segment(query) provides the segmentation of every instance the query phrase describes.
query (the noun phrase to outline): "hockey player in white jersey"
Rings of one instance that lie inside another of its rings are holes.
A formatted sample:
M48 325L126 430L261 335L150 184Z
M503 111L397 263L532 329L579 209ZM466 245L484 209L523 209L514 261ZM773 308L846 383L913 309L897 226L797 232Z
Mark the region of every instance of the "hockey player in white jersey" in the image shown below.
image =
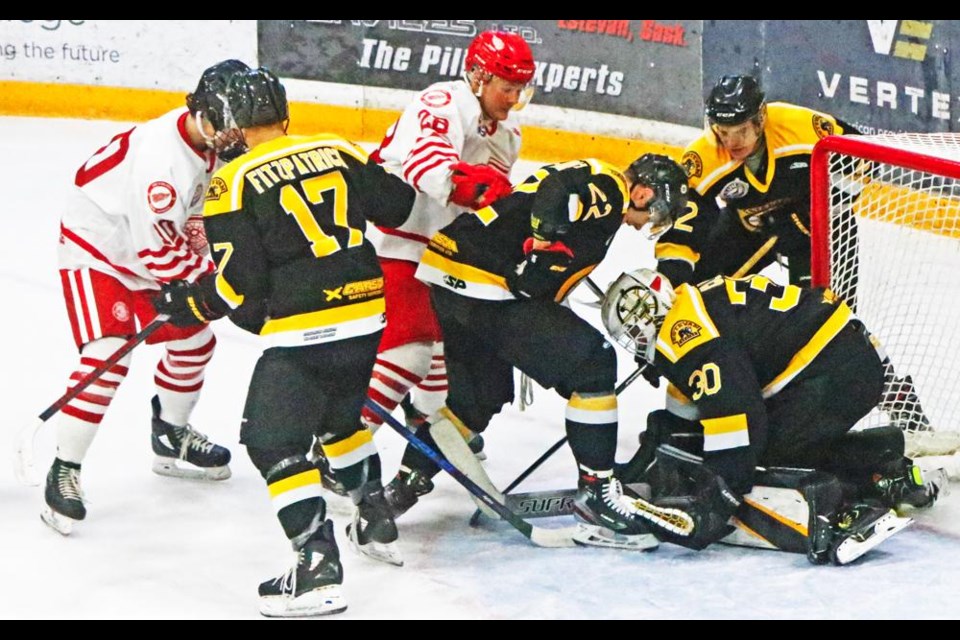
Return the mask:
M221 154L226 159L231 153L232 141L212 138L213 128L200 117L206 100L235 72L249 68L239 60L225 60L205 70L195 91L187 96L187 105L113 136L78 169L62 215L58 253L59 270L69 320L80 358L68 382L68 388L104 362L131 336L157 316L151 300L163 284L178 281L194 282L215 272L206 246L201 215L207 183ZM208 325L184 329L168 324L151 334L146 343L164 343L166 348L154 371L156 394L152 399L152 446L156 457L153 470L162 475L218 480L229 478L230 451L213 443L187 423L203 386L205 369L217 341ZM57 424L57 455L46 478L44 522L65 535L70 533L74 522L85 518L86 510L80 485L80 467L115 394L128 372L130 353L61 409Z
M511 191L509 174L520 153L521 132L513 112L529 99L535 67L531 49L519 34L489 31L477 34L466 52L464 79L436 83L423 90L409 104L371 157L417 189L417 199L408 221L397 229L375 228L369 234L377 250L385 278L387 325L382 339L368 395L375 402L391 412L415 385L413 404L417 412L429 416L443 405L448 387L439 324L432 309L427 286L413 276L430 237L464 211L483 208ZM364 419L374 429L382 423L381 419L365 408Z

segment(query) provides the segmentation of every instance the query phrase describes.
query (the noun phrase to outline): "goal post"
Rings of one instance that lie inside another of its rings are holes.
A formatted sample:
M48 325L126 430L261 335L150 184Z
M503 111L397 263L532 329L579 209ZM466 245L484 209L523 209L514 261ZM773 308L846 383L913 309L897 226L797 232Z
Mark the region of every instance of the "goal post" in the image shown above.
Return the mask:
M949 455L960 450L960 135L907 133L863 136L829 136L816 143L811 160L811 273L813 286L827 286L850 304L887 353L887 383L883 402L859 423L860 429L895 423L905 431L909 455Z

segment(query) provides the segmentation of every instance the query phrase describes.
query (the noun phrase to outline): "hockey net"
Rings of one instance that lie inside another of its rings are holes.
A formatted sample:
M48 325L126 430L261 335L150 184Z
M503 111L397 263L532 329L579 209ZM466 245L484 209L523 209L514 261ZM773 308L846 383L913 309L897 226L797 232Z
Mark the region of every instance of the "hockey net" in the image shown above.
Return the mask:
M896 423L906 434L908 456L954 455L960 448L960 136L945 134L890 134L866 136L829 136L815 146L811 167L812 276L814 286L828 286L851 305L888 354L884 400L858 424L858 429Z

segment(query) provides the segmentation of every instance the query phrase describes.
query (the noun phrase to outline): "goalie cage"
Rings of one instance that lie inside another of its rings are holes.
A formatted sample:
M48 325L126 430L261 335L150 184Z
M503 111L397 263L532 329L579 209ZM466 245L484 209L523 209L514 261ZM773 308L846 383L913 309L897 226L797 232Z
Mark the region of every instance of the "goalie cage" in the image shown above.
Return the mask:
M960 449L960 196L960 135L903 133L862 136L828 136L817 143L811 160L812 285L827 286L850 304L889 355L888 379L910 377L928 424L908 400L893 410L877 407L857 425L857 429L895 423L905 431L908 456L950 456ZM960 457L954 454L944 466L956 469Z

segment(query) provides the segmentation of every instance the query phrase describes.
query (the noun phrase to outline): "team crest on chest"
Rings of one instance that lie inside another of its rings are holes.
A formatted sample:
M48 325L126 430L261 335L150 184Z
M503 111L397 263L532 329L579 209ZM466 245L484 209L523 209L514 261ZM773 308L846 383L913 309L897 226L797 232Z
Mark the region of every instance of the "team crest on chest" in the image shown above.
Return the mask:
M689 320L679 320L673 324L670 330L670 338L672 343L678 346L682 346L688 342L700 336L703 330L701 326L694 322Z
M176 191L172 185L164 181L155 181L148 186L147 193L147 199L148 205L153 212L157 214L162 214L172 209L176 202L177 196Z
M111 309L111 313L115 319L121 322L126 322L130 320L131 316L130 310L128 306L125 302L119 301L114 303Z
M729 201L743 198L749 192L749 185L744 181L739 178L736 178L724 186L719 195L724 201Z

